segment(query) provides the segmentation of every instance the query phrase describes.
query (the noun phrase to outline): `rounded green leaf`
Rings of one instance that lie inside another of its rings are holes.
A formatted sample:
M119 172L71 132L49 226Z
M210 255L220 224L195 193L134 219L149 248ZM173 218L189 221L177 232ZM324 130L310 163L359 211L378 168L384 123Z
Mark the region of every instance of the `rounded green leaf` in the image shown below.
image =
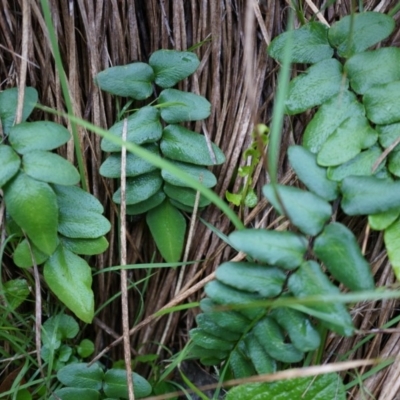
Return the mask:
M149 97L153 91L152 83L154 80L154 71L148 64L140 62L136 62L123 66L117 66L109 68L97 74L94 80L97 85L103 90L112 94L124 97L130 97L139 100L143 100Z
M215 303L226 306L231 306L235 309L234 305L244 305L248 307L235 310L236 311L245 317L251 320L258 318L265 313L265 308L257 306L253 307L249 306L253 303L261 300L264 298L258 294L237 290L216 280L209 283L205 286L205 293Z
M388 169L391 173L397 177L400 177L400 151L396 150L398 151L393 151L389 154L388 161Z
M361 52L378 43L389 36L395 27L395 22L393 18L382 13L376 12L365 12L363 13L356 13L344 17L330 27L328 34L329 40L332 46L336 47L339 56L348 58L354 54Z
M252 363L244 353L243 349L236 347L230 354L229 362L229 366L231 370L232 375L236 378L244 378L254 376L256 372Z
M267 354L255 335L252 333L246 335L244 339L246 350L246 352L258 374L270 374L276 372L277 368L277 364L275 360Z
M18 245L15 250L13 256L14 263L21 268L31 268L34 264L39 265L43 263L47 260L49 256L38 249L33 243L29 244L27 239L23 239ZM32 259L33 256L34 262Z
M266 197L280 214L285 215L290 219L290 221L304 233L313 236L319 233L332 214L332 208L330 204L318 196L312 193L292 186L278 185L274 188L271 184L263 186L263 192Z
M161 116L163 120L169 124L175 124L180 122L201 120L207 118L211 113L211 104L202 96L191 93L181 91L174 89L166 89L161 92L157 101L161 108Z
M398 67L400 63L400 49L395 47L389 47L387 48L381 48L376 50L359 53L353 56L345 63L344 70L347 74L352 88L357 94L363 94L370 88L375 85L388 83L394 81L400 80L400 70Z
M60 208L58 232L69 238L84 239L94 239L102 236L109 232L111 228L111 224L105 217L98 213L79 209L69 210L67 211Z
M105 372L103 389L106 396L120 398L124 399L128 399L128 395L127 380L126 371L122 369L111 369ZM136 373L132 373L134 392L135 398L139 399L147 396L152 392L152 388L148 381Z
M315 254L322 262L328 270L338 281L342 283L350 289L354 291L371 290L375 287L370 265L363 256L354 234L345 226L339 223L331 223L325 227L322 233L315 239L313 249Z
M12 218L25 232L29 238L36 246L40 250L47 255L51 255L54 251L58 242L57 234L58 222L58 207L55 193L50 186L46 183L38 181L21 172L17 176L10 181L4 188L4 198L7 210Z
M79 344L77 348L77 352L81 358L86 358L93 354L95 350L95 346L93 342L91 340L87 339L83 339Z
M0 145L0 158L2 165L0 172L0 188L6 184L11 178L15 176L19 169L21 162L20 158L16 152L10 146L6 145Z
M26 154L34 150L53 150L68 142L70 140L71 136L68 130L60 124L48 121L37 121L33 122L25 122L14 126L10 129L9 140L14 149L20 154Z
M210 154L205 137L198 133L196 133L178 125L168 125L163 131L163 136L160 144L160 148L164 156L174 160L199 165L209 166L225 162L225 157L222 151L212 142L212 149L215 156L215 162Z
M341 206L344 212L349 215L367 215L380 213L400 208L400 181L393 181L386 179L380 179L374 176L348 176L342 182L341 190L343 197L342 196Z
M383 230L390 226L400 215L400 210L394 209L381 213L368 215L368 222L371 228L375 230Z
M146 220L157 246L163 258L168 262L177 262L180 260L184 245L186 230L186 220L179 210L172 206L170 202L166 200L158 206L152 209L147 213Z
M216 278L223 283L239 290L257 293L265 297L274 297L281 293L287 275L281 270L277 268L246 262L227 262L220 265L217 269L216 274Z
M86 389L101 390L102 386L102 382L104 378L104 373L100 366L96 363L90 366L86 363L72 363L74 364L67 365L58 371L57 375L57 379L63 384L70 387Z
M146 160L131 153L126 153L126 177L133 177L141 175L155 170L157 167L147 161ZM112 153L103 163L100 167L99 173L103 176L109 178L120 178L121 174L121 153ZM159 155L158 145L150 144L152 145L143 146L144 148L154 154Z
M163 88L169 88L173 86L196 71L200 63L198 57L192 52L188 52L162 49L154 52L149 59L149 64L153 69L155 76L155 83Z
M290 146L288 150L288 157L291 165L298 177L308 189L327 201L334 201L338 196L338 184L327 178L327 173L326 169L319 166L316 160L316 156L304 147L295 145L297 146Z
M177 201L182 204L193 208L195 203L196 195L196 191L192 189L188 188L180 187L166 183L165 182L163 189L166 195L170 198ZM208 205L212 202L201 194L199 202L199 207L201 208Z
M181 162L177 162L171 161L171 163L177 167L182 171L186 173L191 176L193 180L200 182L207 188L211 188L215 186L217 182L215 175L210 171L206 168ZM187 183L183 181L176 176L165 170L161 170L161 174L164 180L165 181L175 186L190 187Z
M9 134L10 130L14 123L15 119L18 101L18 92L19 88L15 87L0 92L0 116L2 127L4 134ZM35 88L29 87L25 87L24 101L22 117L22 121L25 121L29 116L33 110L38 100L38 94Z
M293 345L299 350L305 352L316 350L320 345L321 339L319 333L312 325L308 316L296 310L284 307L282 307L273 309L269 315L286 331Z
M94 295L91 288L92 280L91 269L85 260L59 245L56 251L46 262L44 266L44 277L47 284L60 301L66 305L78 318L87 323L91 323L94 316Z
M76 399L83 400L100 400L100 392L96 390L92 389L87 389L71 387L68 387L56 390L49 400L78 400Z
M331 58L333 54L333 50L328 41L328 29L326 25L318 22L309 22L298 29L291 31L285 32L278 36L273 40L268 48L268 54L273 58L283 63L286 49L290 44L290 63L316 63L327 58Z
M79 326L75 319L71 316L66 314L61 313L53 316L48 319L44 322L42 332L43 330L42 339L43 343L47 345L53 340L53 337L55 337L59 340L71 339L75 338L79 331Z
M51 185L57 196L57 202L60 209L63 213L72 213L78 209L82 211L88 211L101 214L104 212L104 208L98 199L89 193L76 186Z
M60 240L63 246L67 249L71 251L76 254L83 255L94 255L103 253L107 249L109 244L105 237L103 236L97 238L91 239L71 238L60 236Z
M281 231L257 229L244 229L246 230L235 231L229 235L229 241L234 248L247 254L251 257L256 260L287 269L293 269L299 266L303 260L303 257L307 249L308 244L307 240L304 236L288 231Z
M253 328L253 333L267 354L276 360L287 363L295 363L301 361L304 356L304 352L296 348L290 343L285 343L285 338L279 326L275 320L268 316L260 320Z
M196 320L197 326L205 332L210 335L222 339L226 341L230 341L237 342L241 338L242 334L231 331L226 329L222 329L213 319L209 317L209 313L202 313L196 316Z
M157 193L145 200L141 202L132 205L128 205L126 208L126 214L129 215L137 215L142 214L156 207L162 203L166 197L165 193L162 191L158 191Z
M374 86L365 92L363 100L367 116L374 124L391 124L400 121L400 108L396 106L400 103L400 80L388 83Z
M229 351L234 347L234 343L225 339L215 336L211 334L207 331L201 328L195 328L190 330L190 337L193 342L198 346L206 349L213 350Z
M322 271L320 266L314 261L306 261L301 264L300 268L289 277L288 284L288 288L296 297L301 298L316 295L339 295L339 290ZM343 336L351 336L354 332L354 328L351 317L346 308L342 303L334 302L328 303L314 303L303 306L301 311L306 312L313 315L313 311L316 311L320 320L321 324L325 326L329 329Z
M388 255L389 260L391 264L396 277L398 280L400 277L400 245L399 247L400 239L400 220L398 219L393 223L385 229L384 235L384 239L385 245Z
M296 399L307 400L333 399L338 400L346 400L346 391L339 375L335 373L330 374L281 380L275 382L259 383L251 383L238 386L230 390L227 395L226 400L250 400L283 399L292 400Z
M328 178L334 181L342 181L345 177L353 175L366 175L364 176L372 175L372 169L375 163L382 153L382 152L379 146L374 146L369 149L363 152L359 153L356 157L337 167L328 167L327 174ZM376 172L380 170L384 167L384 163L381 163L378 168Z
M76 185L80 180L80 176L77 170L70 162L58 155L47 151L35 150L36 151L31 151L24 155L22 161L22 166L27 175L28 175L35 179L46 182L62 185Z
M127 179L126 184L126 205L133 205L145 201L158 192L161 187L163 181L160 175L159 171L154 171L149 173L141 175L135 178ZM120 204L121 202L121 192L119 188L113 195L113 202Z
M127 141L139 145L156 142L162 137L162 126L159 118L160 114L156 108L150 106L146 106L141 108L127 118ZM110 141L104 138L101 142L101 149L106 152L121 152L121 146ZM109 130L109 132L119 138L122 138L122 133L124 124L124 120L121 120L113 125Z
M400 137L400 123L393 123L395 124L385 125L377 125L375 128L379 135L379 141L382 147L386 148L390 146L395 141ZM395 151L400 150L400 146L396 146L394 149Z
M376 131L369 125L368 120L364 117L351 117L347 119L333 132L322 146L317 158L318 164L324 166L334 166L342 164L350 160L360 153L361 150L372 146L376 143L378 136Z
M30 290L28 282L24 279L13 279L2 283L3 287L4 295L10 310L14 310L22 304L27 298L30 294Z
M303 146L305 147L313 153L318 153L328 138L344 121L350 117L361 117L365 116L365 110L363 105L357 101L356 95L348 90L341 90L338 95L333 97L321 106L307 126L303 136Z
M309 109L322 104L341 91L346 89L348 85L347 79L342 76L342 64L335 59L328 59L319 62L309 68L302 74L292 80L289 85L288 94L285 103L286 109L286 113L290 115L301 113Z

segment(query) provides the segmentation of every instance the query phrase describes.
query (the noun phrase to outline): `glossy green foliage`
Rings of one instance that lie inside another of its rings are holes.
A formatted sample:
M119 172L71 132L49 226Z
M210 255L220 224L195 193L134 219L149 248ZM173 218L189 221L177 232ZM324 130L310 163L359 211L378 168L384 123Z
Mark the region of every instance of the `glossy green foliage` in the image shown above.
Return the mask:
M321 260L332 275L339 281L353 291L373 290L375 285L372 275L370 266L361 253L360 249L355 236L349 229L342 224L338 223L331 223L325 227L322 233L315 239L314 243L313 250L317 257Z
M290 61L293 63L316 63L325 59L331 58L333 54L333 50L328 41L328 28L324 25L318 22L310 22L297 30L286 32L276 37L271 43L268 49L268 54L273 58L281 62L283 61L285 52L289 49L291 51L290 56Z
M263 187L263 192L265 196L279 213L288 217L294 225L300 229L304 234L315 235L321 231L324 225L330 218L332 211L331 205L320 197L308 191L305 191L295 187L280 185L273 186L269 184Z
M22 304L28 297L30 293L30 288L28 282L24 279L13 279L3 283L4 303L10 311L14 310Z
M91 322L94 314L94 296L91 287L92 277L90 268L86 261L76 254L89 255L98 254L106 250L108 243L104 236L110 229L110 223L102 214L104 210L99 201L75 185L80 181L80 175L72 164L52 151L67 142L71 136L66 128L58 124L46 121L24 122L13 126L17 99L16 88L0 92L0 116L2 120L4 132L8 134L5 139L6 144L0 145L0 156L3 164L0 173L0 187L4 194L4 201L7 213L6 228L8 234L14 234L19 241L13 248L13 260L18 267L25 268L45 264L43 275L47 284L57 297L73 312L85 322ZM27 119L37 100L37 92L31 88L26 88L23 121ZM65 349L64 359L68 358L69 349Z
M68 400L73 398L69 396L73 394L77 395L79 399L90 399L103 398L103 394L109 398L128 399L127 379L125 370L116 368L110 369L105 372L97 363L90 366L85 363L76 363L65 366L57 372L57 379L66 387L55 392L56 395L63 400ZM136 373L132 374L135 398L143 398L148 396L151 392L152 388L148 381Z
M346 391L339 375L335 373L330 374L276 381L265 383L251 383L238 386L230 390L227 395L226 400L260 400L273 399L292 400L296 399L309 400L320 400L325 399L346 400Z
M150 56L149 64L134 63L124 67L112 67L98 74L95 81L101 89L116 95L129 97L133 100L144 99L151 96L153 84L157 85L164 89L150 105L140 107L124 119L117 122L110 128L110 132L120 139L126 128L126 141L142 146L154 155L161 156L171 162L175 167L210 189L216 185L216 176L205 167L223 163L225 159L224 154L215 144L207 142L205 136L183 127L178 123L204 119L210 115L211 105L204 97L171 88L195 72L201 62L194 53L163 49L155 52ZM180 210L191 212L196 202L196 192L177 174L173 174L165 170L159 171L148 159L127 154L125 171L127 176L125 199L128 215L148 214L146 219L161 255L168 261L178 261L182 253L186 228L186 223ZM113 153L101 164L100 173L109 178L119 178L121 174L121 147L104 138L100 144L103 151ZM121 191L119 188L113 195L114 202L121 204ZM200 196L199 207L204 207L211 202Z

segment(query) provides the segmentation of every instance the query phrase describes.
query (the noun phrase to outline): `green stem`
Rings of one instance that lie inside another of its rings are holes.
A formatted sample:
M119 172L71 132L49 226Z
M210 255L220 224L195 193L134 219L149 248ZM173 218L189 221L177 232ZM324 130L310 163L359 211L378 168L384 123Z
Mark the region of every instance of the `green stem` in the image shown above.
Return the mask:
M393 17L400 9L400 2L399 2L392 8L393 9L389 11L387 15Z
M41 4L46 24L48 31L56 66L59 73L60 81L63 94L68 114L73 116L73 111L72 102L70 97L68 85L65 72L63 66L55 32L51 17L51 15L48 0L41 0ZM82 189L86 191L88 190L85 177L85 171L81 148L78 134L77 125L71 118L70 120L74 143L75 150L81 181Z

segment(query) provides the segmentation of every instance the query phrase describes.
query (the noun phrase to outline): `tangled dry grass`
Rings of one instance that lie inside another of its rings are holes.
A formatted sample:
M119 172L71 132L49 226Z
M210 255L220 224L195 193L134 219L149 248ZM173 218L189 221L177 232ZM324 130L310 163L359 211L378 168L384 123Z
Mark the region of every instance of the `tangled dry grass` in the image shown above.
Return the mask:
M138 60L147 61L152 52L163 47L183 50L202 42L196 51L202 62L198 70L183 86L205 97L212 103L212 114L205 123L197 123L193 128L201 130L223 149L227 157L226 163L213 171L220 178L216 191L222 198L227 189L237 190L241 183L235 176L238 166L243 164L242 154L249 145L253 128L259 122L269 124L276 85L277 64L266 55L266 48L271 38L284 31L289 1L280 0L254 1L228 0L212 1L118 0L51 0L51 9L75 114L101 127L110 127L115 119L118 102L93 85L93 77L105 68ZM400 331L376 334L373 339L357 347L369 330L381 327L398 313L395 299L358 304L353 311L355 322L361 333L352 338L342 339L332 336L327 342L324 361L335 362L349 351L345 358L349 360L397 355L400 345ZM61 89L39 2L30 0L31 13L26 84L38 90L41 103L61 111L66 111ZM101 200L113 225L109 251L92 262L98 270L119 263L116 214L111 201L112 183L98 175L102 157L99 137L79 127L79 132L86 168L86 179L93 194ZM21 84L22 1L28 0L0 0L0 90ZM146 271L131 271L129 277L132 282L145 281L130 291L130 319L133 324L150 316L174 298L179 269L162 269L150 276ZM203 260L187 267L183 279L182 292L209 275L223 261L235 256L234 252L200 222L196 221L194 234L189 255L189 260ZM119 300L109 301L119 290L119 276L113 272L96 275L94 286L97 307L107 303L96 318L92 333L99 351L120 335L121 315ZM177 350L185 343L194 318L192 312L175 313L169 324L166 317L145 325L132 336L132 348L143 354L156 351L158 342ZM359 235L360 243L364 243L365 253L373 265L377 286L393 285L394 277L383 249L381 235L367 232L365 219L346 220ZM364 381L362 390L355 386L349 395L350 399L378 398L388 400L396 399L400 381L400 364L395 363ZM155 249L142 220L128 221L128 264L151 262ZM285 154L288 146L300 140L307 117L285 119L279 166L280 181L296 183L286 163ZM301 1L306 19L315 18L314 5L329 24L350 12L350 1L318 1ZM245 210L242 216L248 226L275 226L279 223L264 199L253 211ZM201 216L227 235L232 228L218 209L211 207ZM386 12L397 2L385 0L363 1L364 9ZM261 162L252 183L261 199L261 187L268 181L264 166ZM70 143L62 150L65 156L74 163L74 145ZM112 358L120 358L121 350L117 347L110 352ZM68 126L66 119L45 115L44 118L53 118ZM199 290L188 298L196 301L203 292ZM399 37L396 33L390 40L392 45L398 44ZM11 265L6 265L7 273L16 274ZM36 117L43 118L42 111L37 111Z

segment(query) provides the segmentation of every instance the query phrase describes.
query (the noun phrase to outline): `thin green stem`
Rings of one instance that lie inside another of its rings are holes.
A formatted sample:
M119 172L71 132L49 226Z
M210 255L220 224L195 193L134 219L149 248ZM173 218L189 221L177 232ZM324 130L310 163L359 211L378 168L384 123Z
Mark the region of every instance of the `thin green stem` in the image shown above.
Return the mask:
M63 66L60 53L57 39L52 21L48 0L41 0L41 4L46 24L48 31L57 70L58 70L60 79L61 86L67 110L69 115L73 115L73 108L68 86L66 75ZM83 190L87 191L88 190L85 177L85 170L79 138L76 122L71 119L70 118L76 156Z

